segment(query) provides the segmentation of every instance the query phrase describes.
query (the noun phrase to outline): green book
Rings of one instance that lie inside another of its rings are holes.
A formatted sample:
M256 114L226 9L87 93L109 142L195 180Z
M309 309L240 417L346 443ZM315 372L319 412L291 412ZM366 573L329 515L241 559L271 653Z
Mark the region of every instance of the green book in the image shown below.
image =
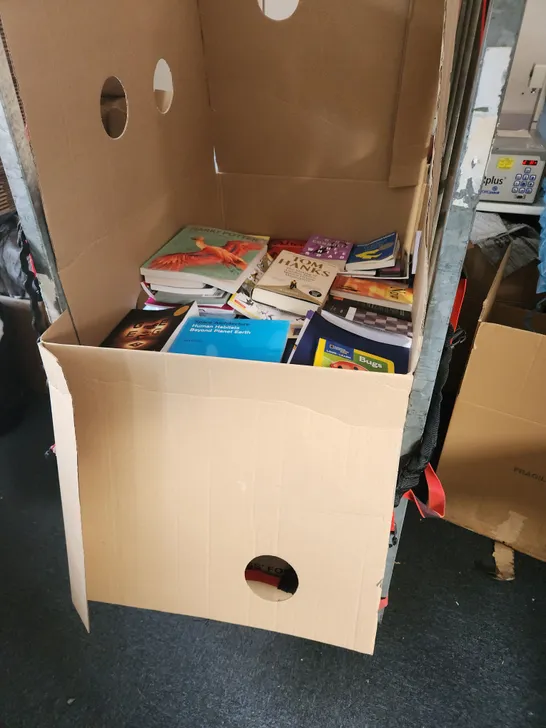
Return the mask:
M148 284L155 285L165 284L176 287L177 282L192 280L201 282L234 294L246 279L254 272L267 251L268 237L244 235L240 233L212 228L190 226L183 229L141 266L141 273Z

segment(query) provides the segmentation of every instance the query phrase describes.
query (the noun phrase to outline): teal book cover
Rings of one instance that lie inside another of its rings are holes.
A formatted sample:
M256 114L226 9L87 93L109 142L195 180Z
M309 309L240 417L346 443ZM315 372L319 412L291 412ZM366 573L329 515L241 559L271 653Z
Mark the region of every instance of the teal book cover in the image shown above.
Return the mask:
M254 269L267 250L268 237L254 236L212 228L189 226L182 230L141 266L141 274L148 280L165 280L190 275L212 283L222 281L234 283L246 278L250 271Z
M240 319L236 320L193 318L187 324L169 349L169 353L174 353L273 362L280 362L285 349L291 322L282 320L262 320Z

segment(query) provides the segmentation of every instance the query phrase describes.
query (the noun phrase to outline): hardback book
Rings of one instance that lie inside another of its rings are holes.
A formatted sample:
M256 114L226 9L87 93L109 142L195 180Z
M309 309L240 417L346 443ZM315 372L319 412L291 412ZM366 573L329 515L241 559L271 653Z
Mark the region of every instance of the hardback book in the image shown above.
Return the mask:
M210 318L192 318L180 333L174 340L169 350L172 353L252 360L279 363L284 353L290 326L289 321L258 321L247 319L226 320Z
M317 353L321 339L332 341L338 345L357 350L365 354L370 360L380 358L393 364L387 368L371 364L368 371L388 371L403 374L408 372L410 359L411 345L400 346L378 342L348 331L325 319L320 312L315 312L306 324L302 334L296 344L290 363L310 366L314 365Z
M132 350L159 351L166 351L187 323L190 318L198 315L198 308L195 304L161 310L144 310L136 309L129 312L103 342L102 347L116 348Z
M343 345L331 340L320 338L314 360L314 366L324 367L338 369L362 371L372 371L388 373L394 373L395 369L393 361L352 347Z
M332 295L351 300L379 304L388 308L411 311L413 300L413 288L376 279L365 279L338 275L332 286Z
M372 309L379 308L372 305L330 296L324 306L323 310L337 317L357 324L411 337L413 333L411 314L407 312L399 312L403 318L397 316L395 309L384 308L378 311Z
M323 261L299 255L289 252L283 252L273 262L256 285L252 296L253 300L286 311L305 317L308 310L316 310L325 300L338 272L336 267Z
M398 233L394 232L368 243L359 243L354 245L348 259L345 267L348 272L356 271L375 270L391 266L395 263L399 247Z
M310 238L303 249L302 254L315 259L321 260L336 266L338 270L344 270L353 248L353 243L349 241L325 237L316 235Z
M148 284L177 286L177 282L192 280L219 288L224 291L235 293L246 279L251 275L267 252L268 237L249 236L240 233L211 228L190 226L185 228L142 265L141 273Z
M308 242L303 240L291 239L271 239L268 245L268 254L272 261L282 252L288 251L299 255L303 254L303 250Z

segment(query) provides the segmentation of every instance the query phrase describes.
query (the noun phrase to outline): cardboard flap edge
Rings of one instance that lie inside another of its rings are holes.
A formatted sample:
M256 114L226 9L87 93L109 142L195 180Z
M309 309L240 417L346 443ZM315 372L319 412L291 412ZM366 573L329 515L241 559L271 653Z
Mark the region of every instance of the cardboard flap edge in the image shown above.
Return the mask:
M441 52L443 44L443 32L433 32L435 28L441 31L444 25L444 3L436 0L417 0L410 12L405 44L398 105L396 115L391 166L389 176L389 187L413 186L419 182L421 163L427 158L429 143L432 131L434 106L437 98L440 69ZM416 109L420 109L420 115L416 120Z
M53 416L56 450L68 562L71 592L74 605L87 630L90 631L89 612L88 607L82 520L79 492L79 487L76 436L72 395L58 359L53 352L55 347L39 341L39 349L48 379Z
M480 324L486 321L491 311L497 297L498 292L503 279L505 270L511 254L511 244L507 250L501 262L489 292L484 302L479 319L479 324Z

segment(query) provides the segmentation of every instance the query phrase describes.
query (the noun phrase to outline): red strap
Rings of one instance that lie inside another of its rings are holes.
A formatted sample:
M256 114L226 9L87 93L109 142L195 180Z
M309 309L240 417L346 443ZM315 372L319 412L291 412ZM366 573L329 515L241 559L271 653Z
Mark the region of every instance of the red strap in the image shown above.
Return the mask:
M396 527L395 516L394 511L393 511L391 523L391 530L390 528L391 533L394 533L396 531Z
M379 607L379 611L381 611L387 607L388 606L389 598L388 596L383 598L380 601Z
M467 278L461 278L458 285L457 292L455 298L451 317L450 322L454 330L456 330L458 325L459 320L461 311L465 296L467 287Z
M440 480L429 462L425 471L425 475L428 487L429 496L428 505L441 519L445 516L445 511L446 499L445 492Z
M488 6L488 0L483 0L482 7L481 15L480 34L480 45L482 44L485 36L487 16Z
M280 577L268 574L258 569L247 569L245 572L245 579L248 581L260 582L271 586L278 587L280 581Z
M425 470L425 476L428 488L428 501L426 504L416 496L413 490L409 491L403 496L414 503L418 509L420 514L424 518L428 518L435 517L444 518L445 514L445 492L441 483L432 466L428 464Z

